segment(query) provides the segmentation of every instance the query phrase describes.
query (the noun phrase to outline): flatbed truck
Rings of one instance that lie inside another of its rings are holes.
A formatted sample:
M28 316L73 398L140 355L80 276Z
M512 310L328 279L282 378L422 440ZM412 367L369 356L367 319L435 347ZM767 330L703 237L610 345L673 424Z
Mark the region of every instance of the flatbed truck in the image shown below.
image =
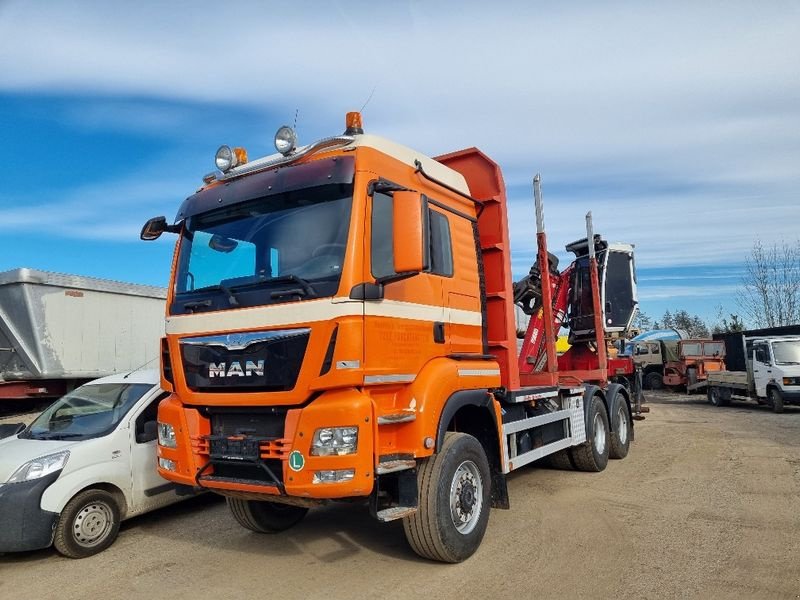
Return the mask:
M278 154L250 161L244 148L221 147L215 156L218 170L204 177L204 186L183 203L173 224L158 216L146 222L140 237L151 241L167 231L178 235L167 302L166 335L162 343L162 386L171 393L159 406L159 472L167 479L224 494L234 517L242 526L264 534L283 530L302 520L308 509L333 500L363 500L378 521L403 520L405 535L414 552L433 560L458 563L476 552L487 526L490 507L509 508L506 474L540 459L584 471L603 471L610 458L625 458L633 438L633 421L641 412L627 381L634 368L630 358L609 358L606 343L628 331L637 309L632 245L608 243L594 233L587 214L587 237L568 246L576 260L562 272L547 249L540 181L535 178L537 260L527 278L512 283L507 204L501 169L475 147L433 158L363 130L360 113L347 113L345 133L298 148L293 130L283 126L274 137ZM515 300L533 317L518 354L514 310ZM558 357L555 342L562 326L570 330L570 349Z

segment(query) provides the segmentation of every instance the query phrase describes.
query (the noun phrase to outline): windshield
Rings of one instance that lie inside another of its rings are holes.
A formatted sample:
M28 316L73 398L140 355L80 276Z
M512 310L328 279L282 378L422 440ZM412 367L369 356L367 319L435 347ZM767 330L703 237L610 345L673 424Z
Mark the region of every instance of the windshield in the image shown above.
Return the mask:
M800 341L783 341L779 342L772 342L772 346L775 364L780 365L795 365L800 364Z
M173 314L259 305L330 296L337 292L345 253L352 201L352 185L330 185L269 196L193 217L187 221L181 244L175 286L175 299L171 308Z
M43 412L20 437L36 439L88 439L108 434L113 430L136 402L147 392L153 388L152 384L107 383L109 384L90 384L79 387L58 400Z

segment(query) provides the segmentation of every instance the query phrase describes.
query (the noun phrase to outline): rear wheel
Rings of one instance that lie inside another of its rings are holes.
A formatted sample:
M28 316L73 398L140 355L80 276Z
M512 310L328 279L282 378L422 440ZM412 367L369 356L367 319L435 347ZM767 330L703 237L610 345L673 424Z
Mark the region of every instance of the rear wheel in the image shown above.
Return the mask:
M588 420L587 441L579 446L570 449L572 460L576 468L581 471L598 472L603 471L606 467L609 459L610 441L608 417L603 400L597 395L593 395L589 401L588 412Z
M410 546L420 556L436 561L452 563L461 562L473 554L480 545L488 523L490 507L491 475L487 458L483 448L476 438L465 433L447 432L440 452L421 463L418 473L419 503L417 512L403 520L405 534Z
M118 503L112 494L104 490L89 489L78 494L67 503L59 518L54 534L54 545L58 552L69 558L83 558L96 554L110 546L117 537L120 524L120 511Z
M715 406L720 407L726 405L727 403L721 389L717 387L710 386L707 391L707 396L710 403Z
M235 520L244 527L258 533L277 533L290 528L302 520L308 512L308 508L266 501L246 500L236 498L226 497L227 504Z
M777 413L784 413L784 403L783 396L781 392L778 388L770 388L769 393L770 403L774 412Z
M631 422L627 404L624 400L620 400L617 404L615 412L614 425L610 437L610 444L609 457L615 459L622 459L626 457L629 451L631 440Z
M657 372L650 372L645 375L644 382L644 387L651 390L660 390L664 387L662 375Z

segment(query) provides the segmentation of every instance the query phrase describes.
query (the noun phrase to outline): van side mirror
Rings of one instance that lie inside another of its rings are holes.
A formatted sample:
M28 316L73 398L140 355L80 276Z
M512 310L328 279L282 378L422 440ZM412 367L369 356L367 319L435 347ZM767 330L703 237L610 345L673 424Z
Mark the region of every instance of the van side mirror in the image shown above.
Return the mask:
M143 227L140 234L140 239L146 241L151 241L159 238L163 232L178 233L180 230L180 224L170 225L167 222L165 216L158 216L148 220Z
M409 274L421 272L429 268L430 263L428 237L429 226L428 222L429 216L427 202L420 193L409 191L395 191L393 197L393 241L394 271L399 274Z
M141 432L137 434L136 439L137 443L146 443L157 439L157 421L147 421L143 424L143 428Z

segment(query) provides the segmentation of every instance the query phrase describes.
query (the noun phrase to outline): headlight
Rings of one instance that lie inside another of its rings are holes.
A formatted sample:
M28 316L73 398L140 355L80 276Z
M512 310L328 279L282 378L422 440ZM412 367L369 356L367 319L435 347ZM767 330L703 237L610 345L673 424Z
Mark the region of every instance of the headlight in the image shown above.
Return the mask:
M277 131L274 138L274 144L277 151L286 157L295 150L297 142L297 138L293 128L286 126L282 126Z
M36 458L28 462L23 465L12 474L7 483L16 483L29 481L41 478L64 468L70 454L68 450Z
M158 444L167 448L177 448L177 442L174 428L171 424L158 422Z
M224 173L228 171L237 165L237 158L235 153L228 145L222 145L217 151L215 157L215 164L218 169Z
M783 380L783 385L789 386L800 385L800 378L796 377L784 377Z
M344 455L356 453L357 448L358 432L358 427L333 427L331 428L321 428L316 430L313 437L310 454L314 456Z

